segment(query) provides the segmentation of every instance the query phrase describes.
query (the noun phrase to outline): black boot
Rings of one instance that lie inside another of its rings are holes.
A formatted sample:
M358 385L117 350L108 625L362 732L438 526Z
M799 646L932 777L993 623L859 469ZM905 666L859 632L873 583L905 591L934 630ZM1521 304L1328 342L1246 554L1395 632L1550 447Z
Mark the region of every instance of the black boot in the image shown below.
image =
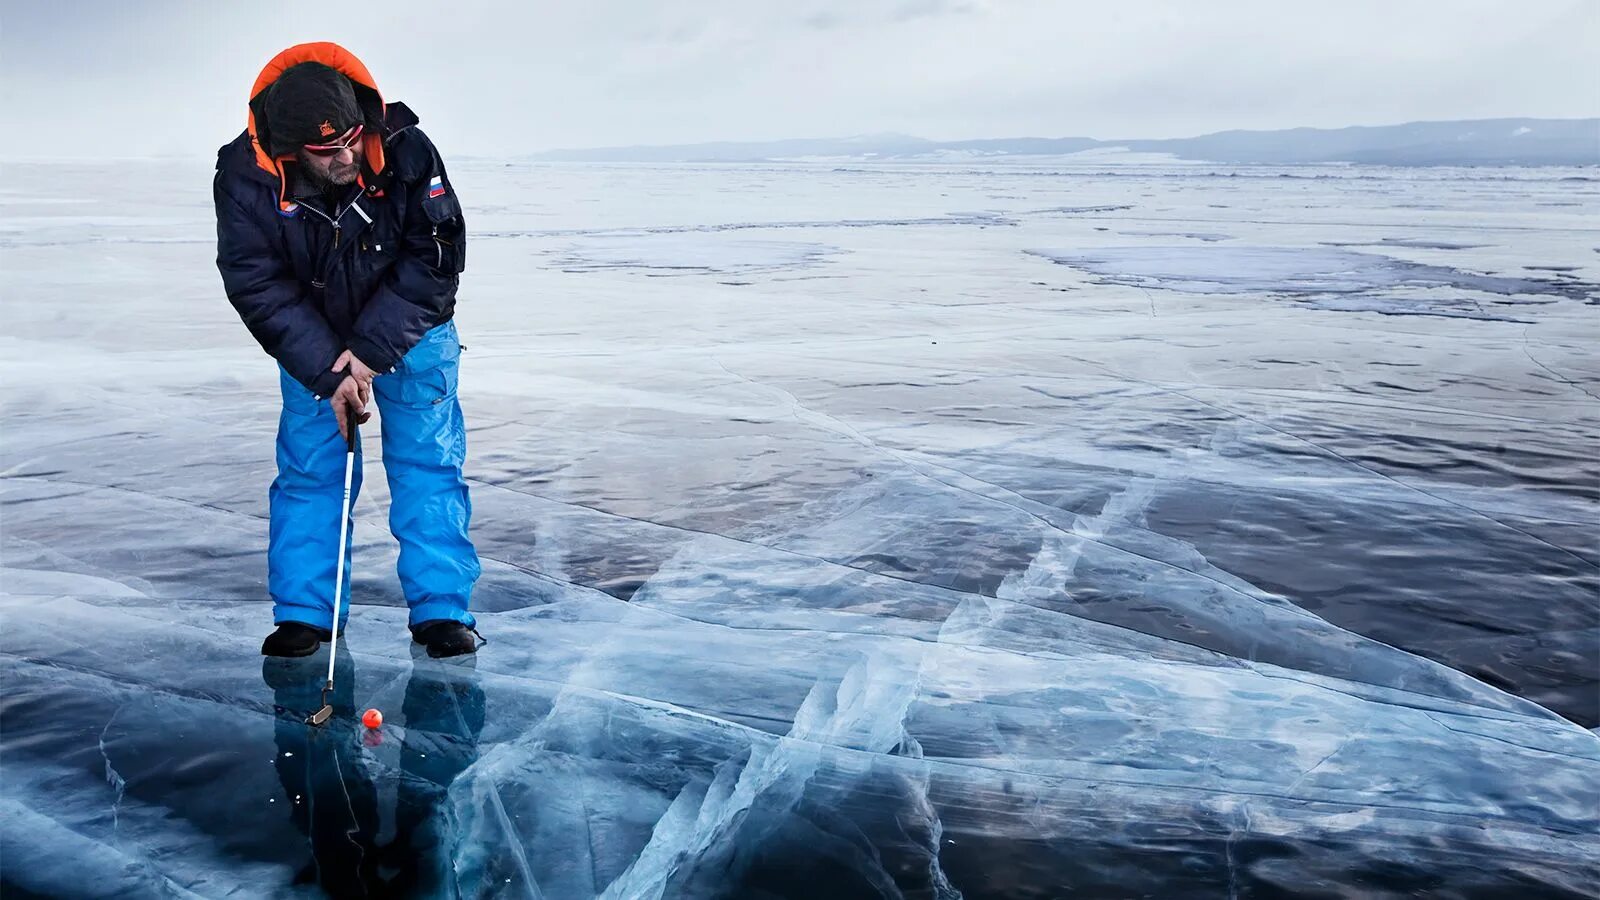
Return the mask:
M452 620L431 620L411 627L414 641L425 646L429 656L435 658L444 658L474 653L477 648L476 632L460 622Z
M285 622L278 625L276 630L265 639L261 649L262 655L276 657L301 657L313 654L319 647L321 643L330 640L332 632L297 622Z

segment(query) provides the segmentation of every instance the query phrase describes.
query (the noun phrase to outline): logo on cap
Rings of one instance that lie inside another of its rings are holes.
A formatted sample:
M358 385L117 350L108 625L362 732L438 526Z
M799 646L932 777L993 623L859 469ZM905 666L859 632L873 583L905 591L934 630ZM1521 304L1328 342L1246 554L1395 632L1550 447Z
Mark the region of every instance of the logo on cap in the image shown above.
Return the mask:
M330 120L324 120L319 126L322 138L335 134L336 130L331 124Z

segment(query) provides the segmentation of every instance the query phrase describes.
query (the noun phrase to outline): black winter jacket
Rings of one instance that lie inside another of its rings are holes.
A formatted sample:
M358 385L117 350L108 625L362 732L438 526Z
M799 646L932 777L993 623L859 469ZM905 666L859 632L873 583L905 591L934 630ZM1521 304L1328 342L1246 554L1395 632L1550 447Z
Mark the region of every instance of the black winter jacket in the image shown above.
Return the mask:
M344 376L330 369L345 348L378 372L389 372L428 330L453 318L459 274L464 269L465 229L461 207L435 147L416 126L418 119L403 103L378 103L376 135L369 136L362 180L331 204L318 195L304 195L291 158L268 159L258 148L257 122L219 152L214 187L218 235L218 264L228 297L257 341L297 380L322 399L332 394ZM372 172L374 156L382 169Z

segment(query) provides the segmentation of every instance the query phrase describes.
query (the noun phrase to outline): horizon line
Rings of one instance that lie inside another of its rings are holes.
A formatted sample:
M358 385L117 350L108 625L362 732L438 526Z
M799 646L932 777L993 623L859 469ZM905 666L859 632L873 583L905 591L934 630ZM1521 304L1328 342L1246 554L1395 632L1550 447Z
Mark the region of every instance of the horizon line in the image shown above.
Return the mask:
M718 139L661 143L645 143L555 147L521 152L530 153L550 153L637 149L663 149L720 145L769 144L796 141L846 141L867 138L899 138L934 144L981 141L1060 140L1092 140L1102 143L1190 140L1228 134L1265 134L1298 131L1320 131L1331 132L1360 129L1399 128L1413 125L1464 124L1517 121L1558 122L1564 123L1593 122L1600 124L1600 116L1542 116L1508 115L1466 119L1421 119L1375 124L1355 124L1336 126L1291 126L1279 128L1226 128L1194 134L1161 137L1117 138L1097 138L1084 134L1052 136L1038 135L1016 135L981 137L929 138L894 131L827 136L812 136L759 139Z

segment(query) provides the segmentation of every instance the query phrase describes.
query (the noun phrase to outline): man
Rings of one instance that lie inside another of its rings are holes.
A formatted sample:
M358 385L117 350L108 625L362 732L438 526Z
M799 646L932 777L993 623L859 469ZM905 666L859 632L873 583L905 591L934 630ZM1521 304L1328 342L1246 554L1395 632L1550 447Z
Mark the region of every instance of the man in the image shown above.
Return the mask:
M229 299L256 340L279 363L282 404L276 446L278 474L270 489L269 587L276 628L261 647L267 656L306 656L330 638L338 552L342 504L346 430L369 418L366 407L374 394L381 412L383 460L391 493L390 528L399 543L398 573L409 607L412 638L436 658L475 652L475 621L467 606L481 567L468 535L470 500L463 476L465 428L456 393L460 347L453 319L458 277L464 266L465 232L461 207L434 147L404 103L385 104L371 75L356 57L334 43L291 46L266 64L250 93L248 128L219 152L214 192L218 225L218 264ZM360 492L359 455L351 492ZM348 564L341 596L350 597Z

